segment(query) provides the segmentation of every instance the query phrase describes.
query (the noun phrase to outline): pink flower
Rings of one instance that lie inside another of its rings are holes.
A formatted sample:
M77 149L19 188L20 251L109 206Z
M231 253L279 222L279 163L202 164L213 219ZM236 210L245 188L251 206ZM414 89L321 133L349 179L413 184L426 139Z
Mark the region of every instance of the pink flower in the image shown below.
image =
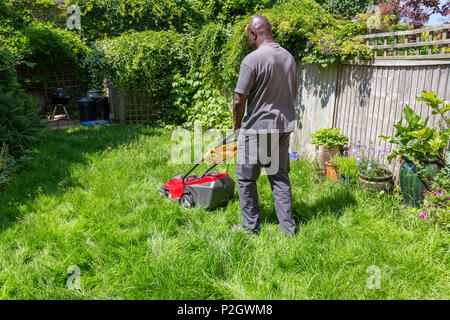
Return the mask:
M419 214L419 217L425 220L427 219L427 213L425 212L423 212Z

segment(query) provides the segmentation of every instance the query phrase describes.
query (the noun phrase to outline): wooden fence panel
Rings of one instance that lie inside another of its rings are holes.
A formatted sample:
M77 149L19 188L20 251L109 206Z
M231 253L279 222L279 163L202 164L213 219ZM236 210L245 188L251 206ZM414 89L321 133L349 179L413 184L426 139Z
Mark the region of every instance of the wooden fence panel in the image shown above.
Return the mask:
M431 115L431 111L424 103L416 101L422 90L433 91L442 99L450 100L449 75L450 64L442 64L430 65L390 66L387 60L384 64L370 65L342 65L337 86L338 97L336 105L334 126L340 128L342 132L350 137L350 144L354 146L360 144L367 146L371 145L376 148L390 149L394 146L378 138L381 135L392 136L395 131L393 125L402 118L404 104L408 104L424 119L430 115L430 125L438 125L438 116ZM393 164L390 168L395 171L399 168Z
M308 144L310 140L310 134L321 128L333 126L334 109L336 97L336 87L339 65L334 65L324 68L319 65L303 64L298 65L299 90L296 105L296 126L298 129L293 136L292 150L299 152L312 152L312 146Z
M319 65L299 64L299 95L296 102L297 114L297 126L291 151L296 151L309 156L313 156L315 148L309 144L311 134L321 128L334 126L341 129L349 138L352 146L363 145L375 148L390 149L394 147L386 141L379 139L380 135L393 136L395 131L394 125L402 118L404 105L408 104L424 119L430 115L430 125L438 125L439 117L431 115L431 111L426 104L415 100L423 90L436 92L438 97L450 101L450 59L435 60L423 60L394 61L382 60L369 63L350 63L324 68ZM398 174L399 164L394 161L389 167Z

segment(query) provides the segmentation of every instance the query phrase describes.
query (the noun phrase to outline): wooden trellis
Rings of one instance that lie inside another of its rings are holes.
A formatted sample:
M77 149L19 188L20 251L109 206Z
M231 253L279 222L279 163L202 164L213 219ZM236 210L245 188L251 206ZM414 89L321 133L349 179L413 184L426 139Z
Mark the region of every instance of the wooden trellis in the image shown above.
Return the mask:
M114 119L119 121L123 124L128 124L149 123L153 121L157 118L154 107L154 98L150 95L146 93L141 93L129 94L113 85L108 79L106 85L107 86L109 99Z
M50 80L46 83L41 85L30 85L29 83L34 74L34 70L27 67L20 67L18 70L18 77L25 91L36 103L36 104L43 114L53 111L52 110L50 95L58 88L62 88L70 94L71 98L70 105L76 105L76 101L82 97L86 96L88 88L88 82L77 79L77 75L69 68L57 71L52 69Z
M365 39L367 46L374 51L376 59L433 59L448 58L450 54L447 50L450 46L450 41L449 34L450 24L444 24L446 25L419 29L386 33L382 33L358 36L360 38ZM426 53L421 55L421 48L427 47ZM411 48L414 53L410 53ZM422 40L426 37L426 41Z

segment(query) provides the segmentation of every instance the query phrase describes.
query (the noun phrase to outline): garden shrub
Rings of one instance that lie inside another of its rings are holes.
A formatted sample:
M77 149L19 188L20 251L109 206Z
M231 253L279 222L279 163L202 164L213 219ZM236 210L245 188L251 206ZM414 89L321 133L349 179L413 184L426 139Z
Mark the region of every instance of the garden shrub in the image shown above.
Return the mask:
M186 122L189 126L196 120L201 121L205 127L231 128L231 121L230 102L211 83L211 77L208 73L213 62L218 63L220 55L220 48L219 41L213 37L201 37L195 44L201 43L205 46L187 45L186 39L179 34L171 31L147 31L145 32L125 34L119 37L98 42L85 60L86 67L91 70L91 80L99 86L103 78L111 78L112 82L128 93L146 93L154 98L155 109L159 111L159 118L165 122L178 123ZM206 47L217 47L217 53L207 57L199 51L190 50L194 48L204 50ZM210 28L205 28L204 33L219 33L218 37L223 37L222 30L215 25Z
M228 36L228 31L223 25L211 22L202 27L200 30L193 30L185 35L185 50L187 55L188 71L186 75L179 74L174 77L171 93L174 105L177 109L177 115L185 122L185 126L190 127L196 121L201 121L204 128L211 128L230 129L232 125L231 102L231 98L228 99L219 91L221 79L219 70L223 54L223 45L226 41Z
M93 79L98 81L109 77L114 84L118 86L125 92L130 94L139 93L146 93L154 99L155 110L159 110L164 120L177 120L170 93L174 76L179 73L186 74L187 67L183 36L171 31L147 31L128 33L116 38L100 41L85 59L85 64L90 67Z
M345 61L354 58L370 59L373 54L369 48L364 44L362 39L354 36L368 33L367 25L361 21L336 20L333 25L320 29L313 35L308 43L304 53L303 62L310 63L318 63L325 67L329 64Z
M433 177L433 185L434 185L436 189L444 189L450 192L450 164L448 164L442 168L438 174Z
M198 72L202 74L201 77L208 82L213 85L216 83L220 82L219 70L224 52L224 44L229 36L227 28L220 24L210 22L198 30L193 29L193 30L185 35L186 51L188 55L189 73L196 73L199 78Z
M25 45L26 39L21 30L17 29L10 25L5 23L6 24L0 24L0 45L3 47L8 49L9 53L15 57L20 57L22 54L22 50Z
M228 129L232 128L231 100L226 99L220 92L219 90L214 88L209 85L205 85L195 94L192 108L187 113L188 117L187 122L190 126L195 120L201 121L202 125L207 128Z
M20 158L37 140L38 134L44 123L38 117L38 110L32 100L24 93L19 84L17 78L17 74L13 66L15 62L10 53L4 48L0 47L0 146L8 146L9 154L15 158Z
M62 8L58 3L53 0L2 0L0 3L0 20L5 24L9 24L15 28L19 29L22 28L33 20L48 21L55 23L59 23L60 26L65 25L65 11L61 10Z
M181 122L190 122L190 123L194 120L193 117L192 108L194 97L199 89L203 86L202 77L202 73L191 73L188 77L178 74L174 75L171 92L170 93L173 98L172 102L175 108L174 113L180 118Z
M431 179L430 190L426 189L425 192L425 199L423 207L419 210L419 216L425 220L429 219L440 223L446 227L450 227L450 165L448 164L440 170L440 172Z
M183 122L185 127L192 127L196 121L200 121L205 129L213 128L222 129L231 129L232 125L231 100L226 98L213 86L204 78L202 73L190 73L187 78L179 74L175 75L172 85L171 95L173 98L173 104L175 108L174 113Z
M396 147L388 156L389 161L400 156L409 161L413 162L416 167L419 168L419 174L426 179L430 174L423 170L427 161L434 158L442 168L445 164L450 140L450 128L447 127L450 123L450 119L447 114L450 112L450 105L444 100L439 99L434 92L430 92L422 91L421 96L416 98L417 101L425 102L430 109L433 115L439 115L439 126L428 126L430 116L427 116L423 122L422 118L406 103L403 110L404 117L397 122L394 126L396 130L394 137L384 136L380 136L380 138L396 145ZM407 125L402 125L406 121Z
M65 6L76 4L81 8L82 20L82 32L88 39L100 39L119 36L124 32L132 30L137 32L151 30L157 31L170 30L185 33L189 28L198 29L212 21L225 25L233 21L236 16L251 14L256 11L274 6L279 0L69 0Z
M194 11L192 7L192 1L180 0L71 0L66 3L67 6L76 5L80 7L82 16L82 32L87 38L94 39L102 39L108 37L116 37L127 31L140 31L153 30L157 31L166 30L174 30L180 32L184 30L185 24L202 19L199 13Z
M236 17L248 15L260 10L270 8L281 2L280 0L198 0L193 2L193 7L195 11L201 13L202 17L207 21L219 22L225 24L233 21Z
M84 76L82 66L82 60L88 51L87 47L76 33L71 32L55 27L51 23L31 22L23 31L25 39L25 43L21 51L21 56L28 61L38 63L34 71L34 77L30 80L34 83L46 83L57 73L70 71L70 73L81 78Z
M54 81L56 76L62 73L69 73L71 76L80 80L85 78L85 70L83 69L82 60L89 50L78 35L72 32L55 27L53 24L36 21L32 21L21 29L16 29L7 25L0 28L0 45L7 48L13 57L36 63L36 66L29 77L23 79L26 86L47 86Z
M356 14L366 12L369 6L378 4L378 0L338 0L340 1L332 0L316 0L316 2L322 6L328 12L336 15L340 15L349 19L353 18Z

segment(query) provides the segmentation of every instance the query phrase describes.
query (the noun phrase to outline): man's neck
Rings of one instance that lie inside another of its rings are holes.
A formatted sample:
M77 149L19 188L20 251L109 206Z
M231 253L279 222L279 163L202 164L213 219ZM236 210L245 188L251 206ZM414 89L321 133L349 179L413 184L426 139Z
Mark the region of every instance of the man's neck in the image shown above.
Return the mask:
M267 39L266 39L260 42L257 46L257 48L261 47L262 46L274 43L276 42L272 39L274 38L269 38Z

